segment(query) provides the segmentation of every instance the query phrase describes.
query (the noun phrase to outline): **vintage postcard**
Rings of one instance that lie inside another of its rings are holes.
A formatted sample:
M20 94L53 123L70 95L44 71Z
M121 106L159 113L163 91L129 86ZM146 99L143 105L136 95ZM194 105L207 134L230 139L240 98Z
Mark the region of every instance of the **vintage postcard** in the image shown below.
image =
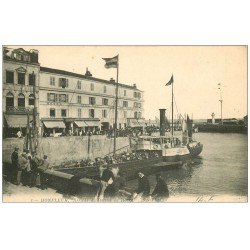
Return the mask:
M2 168L3 202L140 202L248 202L248 155L247 76L247 46L46 46L32 46L4 45L2 49L2 94L3 132L2 147L3 157Z

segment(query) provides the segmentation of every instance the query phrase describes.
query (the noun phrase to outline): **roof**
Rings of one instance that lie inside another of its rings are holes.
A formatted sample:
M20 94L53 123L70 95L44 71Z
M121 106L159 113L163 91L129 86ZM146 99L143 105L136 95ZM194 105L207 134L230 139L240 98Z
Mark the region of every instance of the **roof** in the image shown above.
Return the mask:
M44 67L40 67L40 70L41 72L52 73L64 75L75 77L84 78L84 79L96 81L101 82L112 85L114 85L115 84L110 81L98 78L88 76L81 74L76 73L62 70L50 68ZM140 91L142 91L133 86L128 85L120 83L119 82L119 86L123 87Z

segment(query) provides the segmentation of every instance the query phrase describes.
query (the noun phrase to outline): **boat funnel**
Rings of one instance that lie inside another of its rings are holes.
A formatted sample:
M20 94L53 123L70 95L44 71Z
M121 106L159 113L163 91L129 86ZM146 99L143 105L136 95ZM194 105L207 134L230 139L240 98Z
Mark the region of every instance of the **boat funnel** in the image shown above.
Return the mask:
M160 111L160 136L165 136L166 124L165 120L166 121L165 115L166 109L159 109Z

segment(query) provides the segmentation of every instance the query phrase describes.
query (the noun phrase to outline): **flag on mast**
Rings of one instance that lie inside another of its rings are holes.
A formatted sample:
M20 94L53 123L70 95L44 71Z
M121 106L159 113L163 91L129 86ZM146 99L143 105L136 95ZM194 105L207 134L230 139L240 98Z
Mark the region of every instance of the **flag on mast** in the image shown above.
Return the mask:
M105 62L105 68L118 68L118 55L112 58L102 58Z
M173 75L172 73L172 76L170 80L169 81L165 86L169 86L170 85L174 82Z

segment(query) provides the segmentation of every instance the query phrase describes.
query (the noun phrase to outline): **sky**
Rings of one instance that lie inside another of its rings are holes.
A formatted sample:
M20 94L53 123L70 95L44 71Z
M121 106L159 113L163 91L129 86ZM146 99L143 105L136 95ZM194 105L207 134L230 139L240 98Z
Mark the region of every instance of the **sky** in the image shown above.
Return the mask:
M221 83L222 88L223 110L223 118L241 118L247 114L247 46L7 46L16 48L21 47L27 50L31 49L35 49L39 50L39 61L41 66L55 68L69 71L77 73L84 74L87 67L91 72L94 77L108 80L112 77L116 80L116 69L106 69L102 58L106 58L115 56L119 53L119 82L126 84L136 84L139 89L144 91L144 117L147 119L153 119L159 116L159 108L167 108L166 114L169 118L171 114L171 86L165 86L173 74L174 80L173 84L175 101L174 108L174 115L181 114L188 114L195 119L205 119L210 118L213 111L215 114L215 118L220 118L221 109L220 104L220 93L218 89L218 83Z

